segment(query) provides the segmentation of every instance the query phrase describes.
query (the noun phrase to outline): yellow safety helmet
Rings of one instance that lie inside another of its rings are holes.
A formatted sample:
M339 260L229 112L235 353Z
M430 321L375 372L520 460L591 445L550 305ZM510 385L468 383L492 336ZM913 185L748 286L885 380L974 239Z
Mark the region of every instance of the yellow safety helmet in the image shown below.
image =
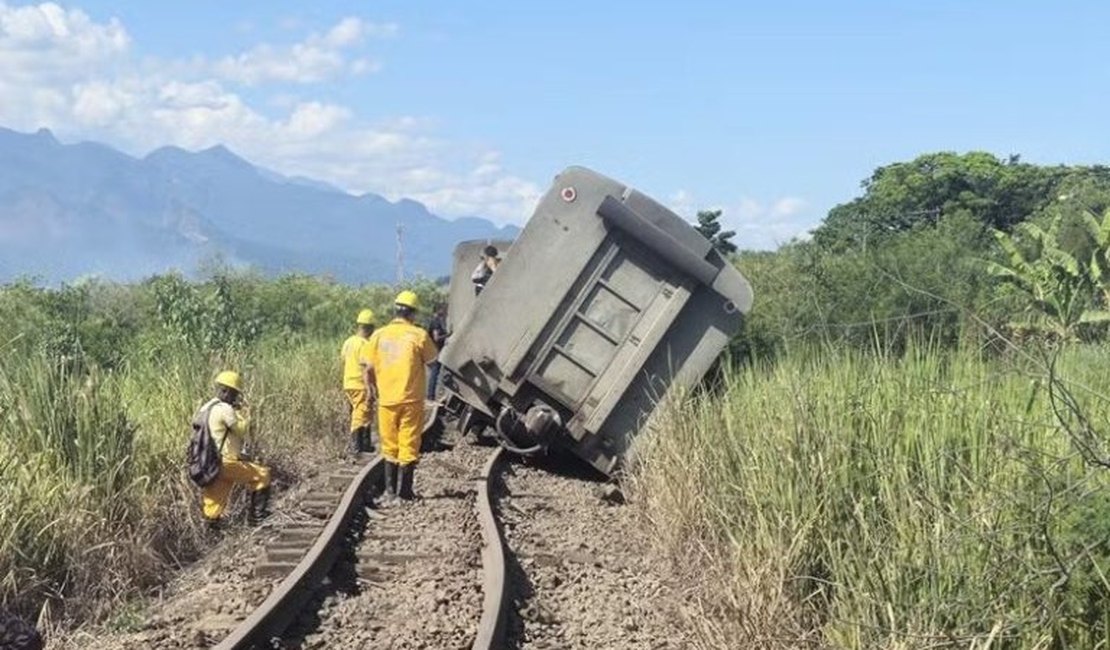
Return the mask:
M234 371L223 371L218 374L215 381L217 385L233 389L239 392L242 392L242 384L240 374Z
M358 314L356 324L361 325L372 325L375 321L375 316L372 310L368 309L363 309Z
M410 290L404 290L398 294L395 300L395 305L407 307L414 310L419 310L420 306L419 298L416 293Z

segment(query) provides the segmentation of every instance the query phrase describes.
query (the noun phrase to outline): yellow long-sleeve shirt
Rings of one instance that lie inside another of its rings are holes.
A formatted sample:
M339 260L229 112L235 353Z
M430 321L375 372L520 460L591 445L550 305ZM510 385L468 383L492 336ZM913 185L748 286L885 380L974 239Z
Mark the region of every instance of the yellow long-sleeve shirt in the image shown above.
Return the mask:
M427 392L425 366L437 357L437 349L425 330L399 317L376 331L362 347L359 358L373 369L380 405L387 407L423 401Z
M222 452L222 457L227 460L239 460L249 428L249 421L245 414L237 410L232 405L214 398L202 408L207 408L208 404L212 404L208 422L213 441Z
M368 339L356 334L347 338L341 349L341 358L343 362L343 376L342 385L344 390L359 390L364 388L360 360L360 351Z

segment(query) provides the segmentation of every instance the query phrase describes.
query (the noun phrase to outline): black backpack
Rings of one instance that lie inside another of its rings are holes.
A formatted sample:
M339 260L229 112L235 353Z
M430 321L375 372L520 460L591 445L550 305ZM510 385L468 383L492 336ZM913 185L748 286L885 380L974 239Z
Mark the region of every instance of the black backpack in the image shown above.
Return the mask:
M192 425L193 432L187 451L187 466L189 477L193 483L202 488L211 484L219 474L222 465L221 456L223 444L226 440L226 434L219 447L215 445L209 425L210 412L217 402L213 401L206 407L200 409L193 418Z

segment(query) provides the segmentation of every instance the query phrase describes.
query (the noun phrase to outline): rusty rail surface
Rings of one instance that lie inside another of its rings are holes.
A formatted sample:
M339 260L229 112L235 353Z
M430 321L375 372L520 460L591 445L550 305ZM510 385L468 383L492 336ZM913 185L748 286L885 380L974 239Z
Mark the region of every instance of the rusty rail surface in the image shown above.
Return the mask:
M482 556L483 576L483 609L476 637L472 646L473 650L491 650L504 647L507 603L505 547L497 519L493 512L492 494L498 466L505 456L505 450L499 447L490 457L483 467L477 492L476 503L483 542Z
M274 589L267 598L220 643L214 646L214 650L237 650L266 645L271 637L279 636L284 629L295 620L299 610L334 565L346 532L359 508L366 502L366 496L372 485L382 480L384 464L379 455L365 465L348 486L339 504L313 545L293 570Z

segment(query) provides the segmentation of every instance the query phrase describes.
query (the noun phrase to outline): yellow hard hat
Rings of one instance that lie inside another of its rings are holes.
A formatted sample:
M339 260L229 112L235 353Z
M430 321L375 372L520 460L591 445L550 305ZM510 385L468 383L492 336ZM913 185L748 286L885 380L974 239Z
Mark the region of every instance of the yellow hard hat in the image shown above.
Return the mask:
M236 371L222 371L217 376L215 382L218 385L233 389L239 392L242 392L242 384L240 376Z
M404 306L417 311L420 307L420 303L419 298L416 293L410 290L405 290L398 294L395 300L395 305Z
M360 325L372 325L375 321L375 317L373 311L369 309L363 309L358 314L356 323Z

